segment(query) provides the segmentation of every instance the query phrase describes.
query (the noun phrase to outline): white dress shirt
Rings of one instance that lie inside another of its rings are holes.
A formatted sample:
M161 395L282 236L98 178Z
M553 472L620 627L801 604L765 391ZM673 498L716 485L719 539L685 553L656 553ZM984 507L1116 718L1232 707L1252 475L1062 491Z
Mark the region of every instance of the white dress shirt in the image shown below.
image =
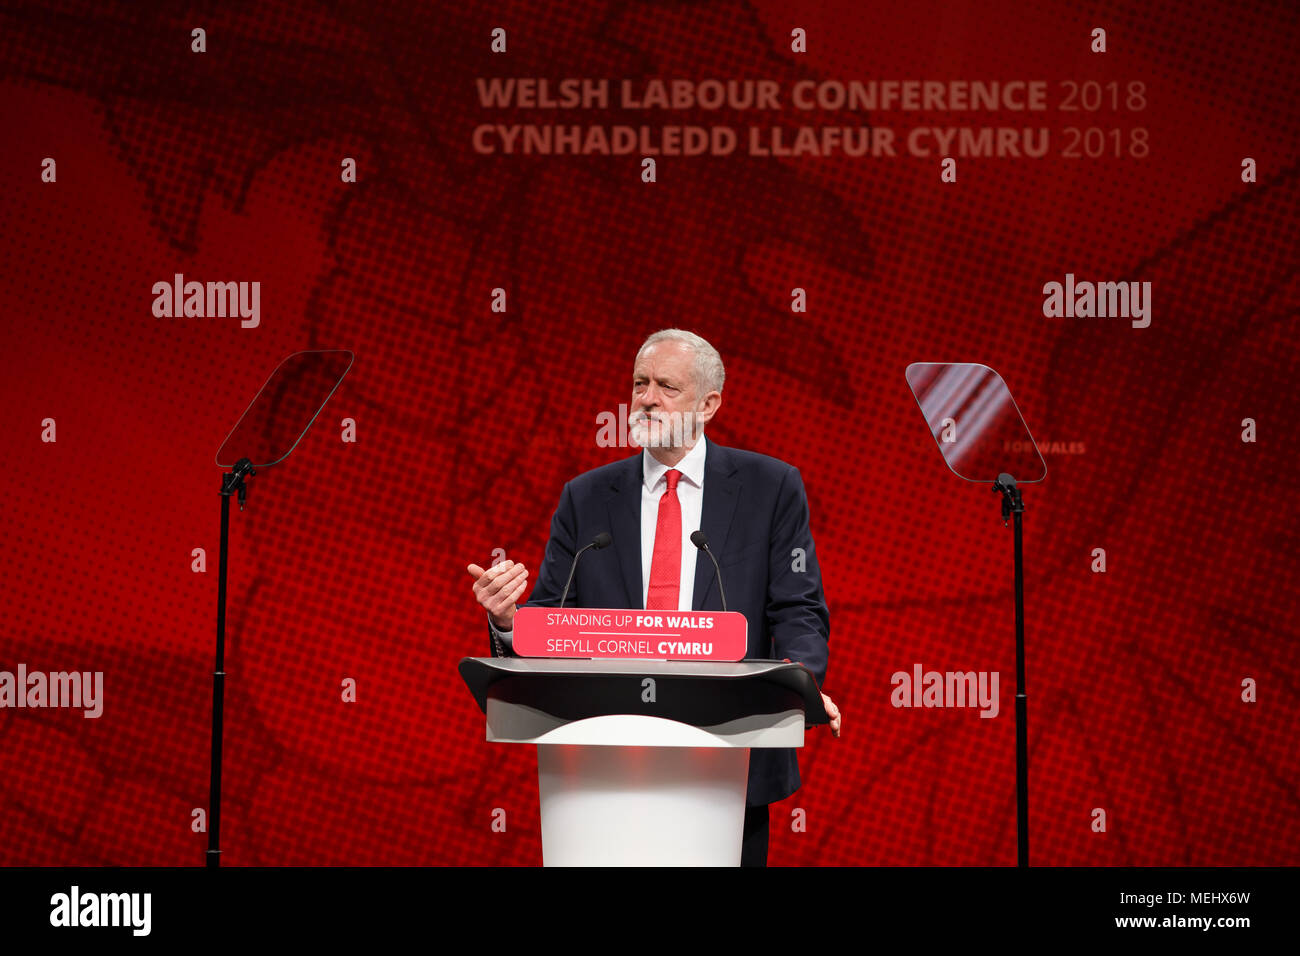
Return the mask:
M692 610L693 590L698 550L690 540L691 534L700 529L706 449L706 439L702 438L674 468L681 473L676 488L682 519L681 572L678 611ZM641 505L642 607L647 603L660 500L667 489L666 473L670 468L655 459L648 450L643 450L643 480Z
M682 518L681 571L678 611L691 611L698 550L690 540L691 534L700 528L703 498L703 485L707 447L705 439L702 435L695 446L673 467L681 473L676 489ZM641 522L642 608L647 601L660 499L667 489L666 473L670 468L653 457L647 449L642 450L643 479L640 515ZM489 619L489 625L494 637L507 647L511 646L512 630L499 630Z

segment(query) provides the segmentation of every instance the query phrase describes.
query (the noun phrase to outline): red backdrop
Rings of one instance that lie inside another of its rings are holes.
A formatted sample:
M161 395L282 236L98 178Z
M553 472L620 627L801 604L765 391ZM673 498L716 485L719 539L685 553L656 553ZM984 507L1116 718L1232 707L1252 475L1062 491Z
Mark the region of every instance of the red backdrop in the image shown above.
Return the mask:
M354 349L356 366L292 458L252 480L248 510L233 517L223 842L226 863L540 863L534 754L489 743L455 664L488 648L464 565L503 552L536 570L563 481L630 452L598 445L596 417L628 400L635 347L657 327L692 327L722 351L729 377L711 438L793 462L805 479L833 624L827 689L846 713L842 740L814 731L801 756L804 788L774 810L772 863L1010 864L1015 860L1012 545L987 486L963 483L944 468L902 375L912 360L983 361L1005 376L1048 460L1048 481L1027 492L1027 605L1033 857L1039 864L1299 863L1296 425L1297 12L1293 5L913 3L880 10L839 3L409 5L295 3L144 11L138 4L6 4L0 10L1 176L5 545L0 669L103 671L103 717L56 709L0 711L0 862L11 864L199 864L205 843L191 812L205 806L220 480L212 453L280 357L307 347ZM656 183L642 182L640 155L487 155L473 148L478 125L886 126L899 132L897 157L659 156ZM783 104L776 112L488 109L477 100L476 77L775 79ZM802 80L1043 80L1050 109L1037 113L938 110L796 111L788 91ZM1001 713L892 708L890 674L913 667L1000 672ZM1152 282L1152 322L1044 317L1042 286L1065 277ZM957 183L941 182L940 158L901 149L913 128L1047 128L1048 156L957 156ZM154 317L152 286L178 272L193 280L261 282L261 321ZM1084 102L1085 80L1120 99ZM808 53L790 51L792 29L807 30ZM507 52L490 52L492 28L507 30ZM793 288L807 290L807 312L791 312ZM1242 182L1243 158L1258 162L1258 182ZM343 158L357 160L357 182L341 181ZM1095 27L1107 30L1107 52L1090 51ZM206 53L191 52L193 28L206 30Z

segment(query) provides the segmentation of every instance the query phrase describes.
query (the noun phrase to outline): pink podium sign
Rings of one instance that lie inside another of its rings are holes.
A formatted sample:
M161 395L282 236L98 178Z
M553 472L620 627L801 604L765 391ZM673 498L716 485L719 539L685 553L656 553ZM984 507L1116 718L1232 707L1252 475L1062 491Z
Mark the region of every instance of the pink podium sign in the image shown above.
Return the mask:
M740 612L616 609L523 607L516 612L512 639L514 652L524 657L577 658L633 658L663 660L738 661L744 659L747 646L747 619Z

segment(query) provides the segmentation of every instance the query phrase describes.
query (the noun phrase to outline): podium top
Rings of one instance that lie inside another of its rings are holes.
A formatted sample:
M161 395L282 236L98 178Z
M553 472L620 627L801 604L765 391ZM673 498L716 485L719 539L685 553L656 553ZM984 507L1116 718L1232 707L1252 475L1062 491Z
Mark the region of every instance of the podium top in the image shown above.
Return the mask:
M457 668L481 710L485 712L488 696L504 696L525 700L534 696L548 699L553 707L573 708L573 717L590 716L593 710L613 713L628 712L627 703L636 696L626 693L629 680L655 679L660 702L673 695L675 689L689 690L689 698L707 711L740 706L748 699L760 710L773 706L776 697L801 702L807 727L829 723L815 678L802 664L771 660L750 660L738 662L663 661L632 659L581 659L479 658L465 657ZM606 709L601 702L612 697L618 701L617 709ZM573 699L575 691L588 699L581 701ZM662 716L662 709L646 710ZM686 682L707 686L686 687Z

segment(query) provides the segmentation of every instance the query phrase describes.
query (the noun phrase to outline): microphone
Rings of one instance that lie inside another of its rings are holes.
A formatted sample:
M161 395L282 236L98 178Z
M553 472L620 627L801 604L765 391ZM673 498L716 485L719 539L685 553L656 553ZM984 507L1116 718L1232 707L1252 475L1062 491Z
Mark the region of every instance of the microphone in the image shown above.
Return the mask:
M691 542L700 550L707 554L714 564L716 577L720 593L723 613L727 611L726 599L719 565L709 546L708 538L702 530L697 530L690 535Z
M559 607L563 609L579 560L584 552L590 549L602 549L612 544L612 536L607 532L601 532L594 537L591 542L578 551L574 557L569 575L564 589Z

